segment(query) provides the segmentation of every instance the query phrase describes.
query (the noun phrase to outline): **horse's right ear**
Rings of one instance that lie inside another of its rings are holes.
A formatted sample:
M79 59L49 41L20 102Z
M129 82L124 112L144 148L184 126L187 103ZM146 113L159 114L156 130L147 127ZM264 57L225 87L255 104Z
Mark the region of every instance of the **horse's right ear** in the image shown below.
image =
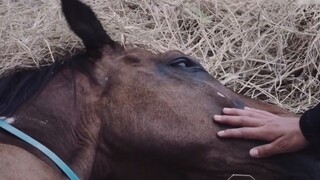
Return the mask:
M62 4L62 10L69 25L76 35L81 38L88 52L89 51L97 51L105 46L109 46L115 48L116 42L112 40L103 28L100 22L97 18L95 14L90 7L84 4L78 0L61 0Z

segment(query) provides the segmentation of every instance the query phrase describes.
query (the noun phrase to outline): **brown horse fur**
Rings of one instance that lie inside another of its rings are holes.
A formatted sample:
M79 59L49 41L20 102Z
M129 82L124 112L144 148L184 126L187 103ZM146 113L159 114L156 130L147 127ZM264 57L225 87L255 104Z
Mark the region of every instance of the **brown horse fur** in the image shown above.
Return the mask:
M65 63L57 62L44 71L20 72L0 80L0 86L7 85L0 90L1 101L0 106L3 110L0 115L14 117L13 125L41 142L64 160L76 173L82 179L222 179L227 179L233 174L247 174L259 180L280 179L320 179L320 172L316 160L310 155L302 153L287 154L259 160L250 158L248 154L249 149L262 142L239 140L220 140L215 133L225 127L213 122L213 116L221 113L222 107L234 107L241 108L245 106L253 107L284 115L291 114L277 107L249 99L230 91L213 78L196 62L181 52L171 51L159 54L155 54L143 49L134 48L126 50L108 36L90 8L76 0L62 0L63 11L71 28L83 41L87 51L70 59ZM65 177L49 159L29 145L1 131L0 136L0 167L1 177L16 179L59 179ZM35 80L39 81L36 89L29 88ZM14 80L14 85L10 84Z

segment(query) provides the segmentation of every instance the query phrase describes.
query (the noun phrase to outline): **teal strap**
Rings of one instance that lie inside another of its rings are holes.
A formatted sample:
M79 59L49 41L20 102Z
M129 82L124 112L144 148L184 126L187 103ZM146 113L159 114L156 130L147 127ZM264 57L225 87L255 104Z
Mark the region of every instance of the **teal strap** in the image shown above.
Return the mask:
M6 122L5 119L0 119L0 127L19 138L28 143L39 150L52 160L65 174L71 180L79 180L79 179L75 173L54 153L46 147L36 140L19 130Z

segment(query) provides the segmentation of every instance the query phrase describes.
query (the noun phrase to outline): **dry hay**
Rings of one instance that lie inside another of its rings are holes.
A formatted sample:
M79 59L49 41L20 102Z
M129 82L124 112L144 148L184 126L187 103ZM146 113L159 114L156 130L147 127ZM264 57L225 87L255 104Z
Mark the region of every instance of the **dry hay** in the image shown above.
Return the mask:
M235 91L251 97L273 103L297 113L302 112L318 103L320 99L320 85L319 81L320 71L320 5L305 5L292 0L200 0L86 0L93 8L112 37L118 41L146 47L156 52L162 52L172 49L178 49L198 59L209 72L223 83ZM63 18L58 0L0 0L0 69L0 75L15 69L28 68L51 63L55 57L60 57L76 48L81 47L80 40L70 32ZM305 0L299 0L299 2L308 2Z

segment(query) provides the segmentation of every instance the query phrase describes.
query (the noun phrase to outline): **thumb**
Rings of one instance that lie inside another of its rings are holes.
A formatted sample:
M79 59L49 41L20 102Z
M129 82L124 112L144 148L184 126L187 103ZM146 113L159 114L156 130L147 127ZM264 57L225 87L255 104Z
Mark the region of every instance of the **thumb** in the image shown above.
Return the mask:
M279 138L271 143L255 147L251 149L249 153L251 157L256 158L264 158L269 157L273 155L279 154L285 152L286 142L281 139L283 138Z

